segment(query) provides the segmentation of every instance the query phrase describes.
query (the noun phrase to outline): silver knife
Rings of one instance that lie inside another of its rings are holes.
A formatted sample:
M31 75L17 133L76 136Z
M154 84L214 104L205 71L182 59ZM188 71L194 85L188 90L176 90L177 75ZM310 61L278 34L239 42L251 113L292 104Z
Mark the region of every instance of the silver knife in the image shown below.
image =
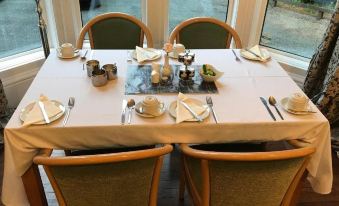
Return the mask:
M262 102L265 106L270 115L275 122L276 120L276 119L272 112L268 106L267 101L266 102L265 98L261 97L260 98Z
M127 100L123 99L122 104L122 109L121 120L121 124L124 124L125 122L125 117L127 104Z
M38 104L41 111L44 119L47 125L48 123L49 125L50 121L46 112L45 109L43 102L39 101L38 100Z
M246 49L244 50L252 54L258 58L261 58L259 59L263 60L265 59L261 56L260 56L249 49Z
M202 122L203 121L201 117L196 114L185 102L179 100L180 103L193 115L195 119L196 119L200 122Z

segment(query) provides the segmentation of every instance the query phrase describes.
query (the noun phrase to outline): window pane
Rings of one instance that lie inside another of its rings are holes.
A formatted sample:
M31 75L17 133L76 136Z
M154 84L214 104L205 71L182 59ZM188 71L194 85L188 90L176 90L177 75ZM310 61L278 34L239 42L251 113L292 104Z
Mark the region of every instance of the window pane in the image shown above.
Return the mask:
M39 30L38 25L38 16L36 12L36 5L34 1L20 0L0 0L0 58L6 57L11 55L41 47L41 42Z
M216 18L222 21L226 21L227 16L228 4L228 0L198 0L200 1L194 0L169 0L169 27L169 33L174 29L176 25L187 19L194 17L202 17L204 16Z
M329 23L329 20L334 9L336 0L312 0L315 3L301 3L304 2L309 2L310 0L300 0L289 3L286 1L278 0L276 6L274 6L274 0L270 0L267 9L262 33L260 41L260 44L269 47L291 53L305 57L310 58L321 41L324 33ZM318 18L321 10L325 11L323 18Z
M80 4L82 17L83 25L84 25L91 19L100 14L106 13L109 12L121 12L126 13L135 17L141 20L141 0L80 0Z

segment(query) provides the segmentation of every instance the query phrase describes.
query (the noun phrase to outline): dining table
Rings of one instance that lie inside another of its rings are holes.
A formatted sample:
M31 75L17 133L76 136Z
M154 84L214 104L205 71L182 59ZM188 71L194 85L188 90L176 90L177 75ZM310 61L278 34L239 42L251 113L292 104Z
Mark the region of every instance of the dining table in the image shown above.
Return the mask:
M139 63L130 57L130 51L124 50L92 50L89 59L97 59L101 65L116 63L117 69L117 78L100 87L94 87L86 71L85 61L80 58L66 59L58 58L56 51L52 51L40 69L7 125L4 131L4 159L4 173L2 191L2 200L5 205L31 205L44 192L36 188L42 184L37 170L30 170L34 167L33 159L43 148L58 149L83 149L134 146L168 143L180 143L203 144L239 142L259 142L289 140L303 147L314 146L316 151L311 158L307 167L308 175L307 179L316 193L327 194L331 192L333 179L330 140L330 126L328 121L310 100L309 103L316 112L302 115L291 114L282 108L280 101L294 93L303 93L302 89L296 84L276 60L272 58L265 62L250 60L240 57L240 61L236 60L231 49L194 49L195 59L193 65L211 64L224 74L215 82L217 93L186 93L186 97L197 99L204 103L207 95L213 99L213 108L218 118L217 124L211 114L201 122L184 122L178 123L167 111L161 116L154 118L146 118L132 112L131 124L121 124L122 101L132 98L138 103L150 94L125 94L127 75L130 65L149 65L153 62L164 63L164 57L149 62ZM64 116L48 124L23 126L20 117L22 110L31 103L38 100L41 93L51 100L56 100L67 107L69 97L74 97L75 102L66 125L62 125ZM278 102L277 106L285 120L280 119L273 106L268 105L278 121L273 120L260 99L261 96L267 100L269 96L274 96ZM178 98L178 93L159 93L152 95L164 103L166 108ZM174 65L182 65L175 59L170 59L169 64ZM240 50L234 49L235 53L240 56ZM47 202L41 201L41 206Z

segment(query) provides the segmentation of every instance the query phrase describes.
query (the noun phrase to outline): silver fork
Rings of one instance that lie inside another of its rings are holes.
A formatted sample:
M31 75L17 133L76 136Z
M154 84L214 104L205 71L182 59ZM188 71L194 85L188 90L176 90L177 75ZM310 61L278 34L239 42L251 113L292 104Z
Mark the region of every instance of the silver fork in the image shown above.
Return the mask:
M206 102L209 107L212 111L213 116L216 123L218 123L218 121L215 111L213 109L213 102L211 97L210 96L206 96Z
M74 97L70 97L68 103L68 107L66 115L63 122L63 126L65 126L68 120L70 113L71 109L73 108L75 103L75 99Z
M240 61L240 59L237 55L233 49L232 50L232 51L236 59L236 61Z

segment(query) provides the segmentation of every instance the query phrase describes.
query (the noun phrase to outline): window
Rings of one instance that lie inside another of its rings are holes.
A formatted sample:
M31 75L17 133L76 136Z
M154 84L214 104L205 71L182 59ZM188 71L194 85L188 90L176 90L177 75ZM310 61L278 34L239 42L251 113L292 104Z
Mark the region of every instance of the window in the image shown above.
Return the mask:
M329 23L329 19L334 10L336 0L296 0L292 1L270 0L267 4L266 14L260 40L261 45L287 52L308 58L311 58L315 50L322 40L325 31Z
M36 12L36 5L34 1L18 0L12 0L2 1L0 0L0 59L8 56L27 51L41 47L41 41L38 24L38 16Z
M87 23L89 20L100 14L110 12L122 12L134 16L139 19L141 19L141 0L109 0L111 1L103 0L80 0L80 6L83 25Z
M222 21L226 21L227 16L228 4L228 0L206 0L202 1L192 0L169 0L169 30L170 32L180 23L185 20L193 17L204 16L216 18Z

